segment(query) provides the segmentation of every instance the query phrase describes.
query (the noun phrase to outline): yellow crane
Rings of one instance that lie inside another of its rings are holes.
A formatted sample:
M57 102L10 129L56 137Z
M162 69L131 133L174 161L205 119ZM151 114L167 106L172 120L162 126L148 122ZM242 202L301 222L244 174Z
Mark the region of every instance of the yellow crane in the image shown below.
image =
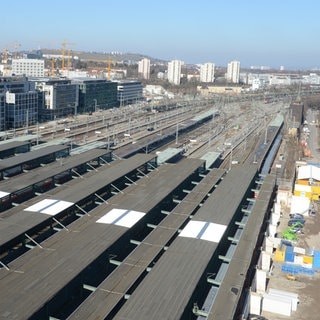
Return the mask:
M107 62L107 66L108 80L112 79L111 78L111 65L112 61L110 57L109 56Z
M51 77L54 77L55 75L55 60L53 57L51 60Z
M75 43L64 41L61 43L62 47L62 70L66 69L65 68L65 62L66 48L67 45L75 45ZM68 68L70 68L70 48L68 51Z
M109 56L107 63L107 68L108 80L110 80L111 76L111 60Z

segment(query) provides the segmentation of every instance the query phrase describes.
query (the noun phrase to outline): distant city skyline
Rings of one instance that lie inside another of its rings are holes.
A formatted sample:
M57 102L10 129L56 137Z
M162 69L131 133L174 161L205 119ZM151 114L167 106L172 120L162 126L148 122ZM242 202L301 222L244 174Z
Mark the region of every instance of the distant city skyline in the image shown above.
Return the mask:
M211 62L218 66L226 66L230 60L240 61L242 67L265 66L278 69L283 65L285 70L320 69L320 46L316 36L320 30L318 15L320 11L320 2L311 0L270 1L232 0L226 2L203 0L199 2L187 2L180 0L155 2L144 0L135 1L125 0L120 2L115 0L69 1L56 0L53 4L44 6L41 0L6 2L0 32L0 50L14 50L14 43L20 44L19 50L30 50L38 47L57 49L66 40L66 48L82 51L110 52L114 51L136 53L168 61L180 60L188 64L200 64Z

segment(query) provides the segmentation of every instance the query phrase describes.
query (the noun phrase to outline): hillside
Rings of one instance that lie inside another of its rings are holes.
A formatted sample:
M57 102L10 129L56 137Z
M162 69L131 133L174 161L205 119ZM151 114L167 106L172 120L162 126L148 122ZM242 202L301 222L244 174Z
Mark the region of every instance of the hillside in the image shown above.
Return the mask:
M125 62L129 63L132 62L137 62L144 58L147 58L151 60L151 63L162 63L160 62L166 63L166 61L159 59L147 56L142 54L136 53L106 52L95 52L93 51L89 52L72 50L71 53L73 57L77 56L80 60L85 61L106 61L109 59L115 62L120 62L118 63ZM61 50L53 49L41 49L42 54L52 54L61 55ZM36 53L37 50L27 52L30 53ZM66 56L68 53L66 49Z

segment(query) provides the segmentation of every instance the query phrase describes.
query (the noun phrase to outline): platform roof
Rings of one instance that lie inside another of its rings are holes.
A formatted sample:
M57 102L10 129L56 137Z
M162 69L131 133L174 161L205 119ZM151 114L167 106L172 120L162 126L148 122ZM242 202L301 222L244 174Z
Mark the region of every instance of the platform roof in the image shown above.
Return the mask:
M53 153L65 150L69 150L69 146L61 145L55 145L47 147L38 150L32 151L17 155L18 156L8 158L1 161L0 162L0 170L3 170L11 168L42 157Z
M155 158L155 155L149 154L150 155L141 154L137 154L129 159L121 160L117 160L112 163L104 170L97 170L97 174L92 175L89 177L85 177L79 184L74 180L70 181L65 184L66 187L60 193L57 189L57 193L51 196L61 200L77 203L83 199L84 199L93 193L106 186L109 185L118 179L123 177L133 171Z
M116 219L111 223L96 223L101 219L120 208L128 213L136 212L143 213L148 217L148 212L169 195L178 186L205 164L198 160L185 159L179 165L179 171L175 165L164 165L153 171L146 177L140 180L109 200L107 204L102 204L87 215L77 220L69 227L69 231L62 230L41 244L47 249L35 248L9 264L10 270L0 269L0 279L1 287L8 290L0 290L0 304L1 316L5 316L18 319L26 319L32 316L66 286L76 277L92 262L103 253L124 234L131 229L116 223L120 219Z
M105 148L105 150L107 146L107 142L105 141L95 141L91 143L88 143L84 145L71 149L70 153L73 154L77 154L81 153L85 151L91 150L97 148Z
M268 175L265 179L255 203L236 248L235 252L229 264L226 275L223 280L217 292L213 305L207 318L209 320L221 320L238 318L239 315L235 314L246 278L250 272L250 265L254 251L257 245L257 242L263 222L266 217L272 193L273 193L275 185L275 176ZM228 308L225 307L225 302L228 301Z
M7 137L11 136L9 137L11 138L6 140L15 141L28 141L35 140L37 137L37 135L33 134L22 135L11 137L12 136L12 132L6 131L8 132L1 132L0 135L2 137Z
M90 295L68 319L104 319L112 311L125 295L128 291L138 280L145 271L148 266L150 266L166 245L176 236L178 231L185 223L214 188L225 173L225 170L219 169L213 170L179 203L139 245L105 281L101 283L95 292Z
M207 117L215 115L217 112L217 110L209 110L207 111L200 113L202 114L197 115L193 118L191 119L194 121L200 121L207 118Z
M13 141L7 140L5 141L1 141L0 144L0 155L1 153L2 152L10 149L14 149L23 146L30 145L30 142L26 141Z
M111 152L104 149L94 149L83 153L76 155L63 158L62 162L57 161L50 163L45 166L37 168L29 172L12 177L9 180L1 181L0 188L0 192L12 193L21 190L39 182L43 181L48 178L52 177L58 174L76 167L82 164L89 162L94 159L98 158L111 153Z
M63 138L50 140L43 143L40 143L32 146L32 151L37 150L48 147L48 146L57 145L66 145L70 143L71 141L71 139L69 138L65 138L65 137Z
M284 121L284 116L282 114L278 113L269 124L269 126L273 126L280 127L283 125Z
M221 154L220 152L208 152L203 156L200 158L206 161L206 169L212 168L211 167L219 158Z
M60 210L64 206L70 207L111 183L139 167L154 158L154 155L149 155L139 154L127 160L118 160L114 162L109 166L102 168L84 179L74 179L60 187L28 201L23 204L19 211L19 207L0 214L0 219L5 216L2 220L0 226L0 246L18 237L25 232L50 219L51 214L52 216L57 209L59 214ZM47 210L47 214L43 214L44 208Z
M224 237L224 231L228 226L247 191L245 187L251 184L257 173L256 165L239 165L231 169L219 186L201 207L155 265L149 274L133 293L113 319L180 319L192 296L200 279L207 270L208 265L213 256L221 238Z
M183 149L184 148L168 148L163 151L159 153L157 153L158 157L158 164L160 164L164 163L168 161L174 157L182 153Z

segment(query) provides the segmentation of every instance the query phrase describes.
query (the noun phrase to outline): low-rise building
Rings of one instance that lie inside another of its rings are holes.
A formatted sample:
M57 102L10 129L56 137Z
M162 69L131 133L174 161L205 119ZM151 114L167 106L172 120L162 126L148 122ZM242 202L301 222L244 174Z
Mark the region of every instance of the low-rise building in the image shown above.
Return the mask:
M242 86L198 86L197 89L198 93L199 91L201 95L220 94L239 94L244 91Z

